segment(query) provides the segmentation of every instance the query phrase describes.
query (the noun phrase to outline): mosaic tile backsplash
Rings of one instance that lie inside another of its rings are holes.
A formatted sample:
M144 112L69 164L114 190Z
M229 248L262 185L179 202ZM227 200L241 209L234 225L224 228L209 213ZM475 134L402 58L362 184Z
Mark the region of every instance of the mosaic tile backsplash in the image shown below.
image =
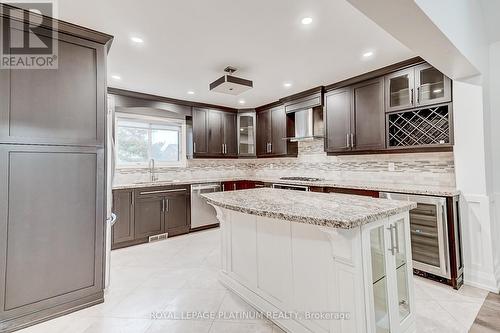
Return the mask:
M308 176L339 181L363 181L400 184L455 186L454 160L452 152L438 153L426 153L340 156L327 156L323 149L323 140L299 142L298 158L235 159L202 159L188 160L186 168L158 168L156 171L160 181L192 179L207 180L221 178L243 177L256 178L278 178L284 176ZM119 169L115 174L114 184L120 185L149 180L149 171L145 169Z

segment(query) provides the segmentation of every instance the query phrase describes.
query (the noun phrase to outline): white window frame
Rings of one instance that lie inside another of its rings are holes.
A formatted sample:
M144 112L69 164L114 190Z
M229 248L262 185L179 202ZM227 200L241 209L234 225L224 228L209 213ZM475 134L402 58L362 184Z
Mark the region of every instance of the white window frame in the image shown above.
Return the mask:
M149 116L144 115L116 112L114 121L115 123L115 146L118 147L118 142L116 134L118 127L118 123L119 119L122 119L134 121L141 121L147 123L152 123L160 125L171 125L180 127L179 140L179 161L174 162L156 161L155 159L155 168L173 168L186 167L187 162L186 153L186 121L179 119ZM117 158L115 164L117 169L149 169L149 161L145 162L128 163L124 164L118 164Z

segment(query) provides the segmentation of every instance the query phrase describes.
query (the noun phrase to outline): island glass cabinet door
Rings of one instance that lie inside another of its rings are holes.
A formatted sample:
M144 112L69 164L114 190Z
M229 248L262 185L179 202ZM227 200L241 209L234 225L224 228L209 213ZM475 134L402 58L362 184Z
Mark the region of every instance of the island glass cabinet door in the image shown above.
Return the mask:
M408 217L399 216L383 223L377 223L365 230L363 244L368 269L365 273L369 278L370 283L366 285L367 295L367 307L369 322L368 332L387 333L410 332L414 330L413 324L414 308L412 284L410 280L412 276L412 269L410 251L409 226Z

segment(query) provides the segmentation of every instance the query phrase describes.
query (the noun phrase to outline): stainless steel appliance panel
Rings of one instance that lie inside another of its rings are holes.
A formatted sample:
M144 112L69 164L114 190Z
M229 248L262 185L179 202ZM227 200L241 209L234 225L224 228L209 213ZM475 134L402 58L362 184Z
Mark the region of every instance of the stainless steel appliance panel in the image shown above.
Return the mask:
M215 209L207 203L205 199L201 197L201 194L207 193L220 192L221 190L221 183L205 183L203 184L197 184L191 185L191 229L197 228L205 226L219 223L217 218Z
M450 260L449 256L446 199L441 197L410 195L394 193L380 193L380 197L390 199L397 200L412 201L417 203L417 208L410 211L411 242L413 262L413 267L419 270L450 279L451 274L450 271Z

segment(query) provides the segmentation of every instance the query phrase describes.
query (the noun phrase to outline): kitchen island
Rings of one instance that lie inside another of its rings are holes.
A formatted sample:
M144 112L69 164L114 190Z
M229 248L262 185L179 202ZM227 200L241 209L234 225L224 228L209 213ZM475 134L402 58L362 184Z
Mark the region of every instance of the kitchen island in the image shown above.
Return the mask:
M222 282L287 332L415 332L413 289L409 225L409 210L416 207L415 203L340 194L318 193L262 188L229 192L222 192L203 195L209 204L214 206L221 224L222 246L222 267L220 278Z

